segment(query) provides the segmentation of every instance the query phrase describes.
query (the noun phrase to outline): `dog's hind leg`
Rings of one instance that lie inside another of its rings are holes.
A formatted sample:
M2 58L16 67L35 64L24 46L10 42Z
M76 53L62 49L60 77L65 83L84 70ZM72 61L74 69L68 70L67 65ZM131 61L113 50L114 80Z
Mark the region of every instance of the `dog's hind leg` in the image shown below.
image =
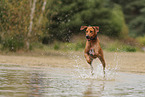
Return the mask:
M94 69L92 65L93 64L90 64L91 68L91 74L94 75Z
M106 64L104 59L103 56L100 56L99 58L103 66L103 71L105 77L105 70Z

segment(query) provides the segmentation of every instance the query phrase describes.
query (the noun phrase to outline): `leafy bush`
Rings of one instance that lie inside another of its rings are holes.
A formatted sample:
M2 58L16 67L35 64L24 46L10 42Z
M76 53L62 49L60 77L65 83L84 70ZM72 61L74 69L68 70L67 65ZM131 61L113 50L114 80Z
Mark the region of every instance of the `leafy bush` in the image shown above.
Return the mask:
M145 45L145 36L141 37L137 37L138 42L142 44L144 47Z
M131 52L136 52L136 48L132 46L123 46L122 51Z
M128 45L120 43L121 42L118 41L111 43L108 48L105 48L108 50L112 52L115 52L113 51L118 52L136 52L137 50L137 48L133 46Z
M108 48L109 51L114 52L136 52L138 50L136 48L131 46L125 45L121 47L112 46Z
M60 45L57 43L55 44L54 45L54 50L59 50L60 49Z
M14 52L20 49L24 48L24 39L22 37L15 35L17 36L9 37L8 37L3 40L2 41L2 50L8 49L10 51L14 51Z

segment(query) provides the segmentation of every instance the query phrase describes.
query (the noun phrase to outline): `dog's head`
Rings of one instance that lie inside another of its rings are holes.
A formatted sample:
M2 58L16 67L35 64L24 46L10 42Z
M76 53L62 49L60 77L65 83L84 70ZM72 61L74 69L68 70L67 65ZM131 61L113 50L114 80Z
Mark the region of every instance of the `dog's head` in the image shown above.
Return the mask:
M81 26L80 30L85 30L86 32L86 37L88 41L95 39L96 35L97 37L97 32L99 32L99 27L97 26Z

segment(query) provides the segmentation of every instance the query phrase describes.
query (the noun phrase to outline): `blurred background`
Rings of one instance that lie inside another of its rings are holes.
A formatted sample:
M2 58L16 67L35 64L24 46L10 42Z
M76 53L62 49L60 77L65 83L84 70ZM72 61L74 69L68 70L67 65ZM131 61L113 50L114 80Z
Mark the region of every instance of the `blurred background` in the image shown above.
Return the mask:
M85 38L85 32L80 31L80 26L85 25L100 26L99 37L100 41L101 39L101 44L102 48L108 51L128 52L145 51L145 18L144 20L145 14L145 0L0 0L0 47L1 51L10 51L14 52L19 51L28 51L38 49L42 49L67 50L75 50L75 51L84 49L86 39Z

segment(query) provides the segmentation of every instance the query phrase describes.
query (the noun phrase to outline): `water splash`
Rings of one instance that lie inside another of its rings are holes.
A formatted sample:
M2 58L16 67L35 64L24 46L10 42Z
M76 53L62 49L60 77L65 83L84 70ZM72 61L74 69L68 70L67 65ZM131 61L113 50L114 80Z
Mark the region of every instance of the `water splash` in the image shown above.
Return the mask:
M92 79L96 80L94 79L101 80L107 80L110 81L115 80L118 74L117 72L119 61L119 56L117 54L116 52L114 55L114 64L111 64L115 66L114 67L113 69L110 64L107 64L107 67L105 71L106 72L105 77L105 79L104 78L104 76L102 64L100 64L99 60L94 60L93 64L94 70L94 75L91 74L91 68L87 67L84 67L84 63L86 66L86 62L85 59L84 59L77 55L71 56L71 59L75 60L75 63L74 68L75 68L73 72L72 73L74 77L84 79Z
M115 80L116 76L117 76L117 72L116 72L115 68L110 69L112 68L106 68L105 73L106 71L105 78L104 75L102 65L103 64L97 64L96 68L95 66L94 69L94 75L91 74L91 69L89 68L84 68L77 66L76 67L75 71L73 72L73 76L78 77L76 78L87 79L93 79L96 80L94 79L101 80L109 80L107 81Z

